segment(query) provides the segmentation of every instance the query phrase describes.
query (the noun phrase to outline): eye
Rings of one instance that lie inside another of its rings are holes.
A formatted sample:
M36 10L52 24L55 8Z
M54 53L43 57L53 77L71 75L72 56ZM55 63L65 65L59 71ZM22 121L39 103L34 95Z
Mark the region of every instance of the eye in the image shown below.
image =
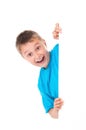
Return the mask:
M27 57L28 56L31 57L32 55L32 53L28 53Z
M39 50L40 48L40 46L37 46L36 50Z

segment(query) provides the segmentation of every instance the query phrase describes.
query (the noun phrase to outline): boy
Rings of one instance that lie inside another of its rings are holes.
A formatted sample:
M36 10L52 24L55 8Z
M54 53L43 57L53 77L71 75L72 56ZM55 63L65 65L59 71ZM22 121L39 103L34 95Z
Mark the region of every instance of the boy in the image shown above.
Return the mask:
M36 32L31 30L28 30L21 32L18 36L16 40L16 47L19 52L23 57L24 58L32 64L36 66L42 67L41 68L38 81L38 87L42 97L43 106L44 106L46 113L48 113L52 116L50 117L56 118L58 117L58 113L61 108L63 104L63 100L60 98L58 98L58 56L59 46L58 44L53 48L51 52L47 51L46 44L45 40ZM53 35L54 39L59 39L59 34L61 31L61 27L60 29L59 24L56 24L55 29L53 32Z

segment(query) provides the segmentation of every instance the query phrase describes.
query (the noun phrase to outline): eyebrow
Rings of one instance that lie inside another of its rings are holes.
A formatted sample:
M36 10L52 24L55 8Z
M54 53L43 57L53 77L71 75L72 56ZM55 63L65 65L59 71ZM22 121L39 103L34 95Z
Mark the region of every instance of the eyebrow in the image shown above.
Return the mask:
M30 51L28 50L27 50L23 53L25 54Z
M37 43L33 46L38 46L36 45L41 43Z

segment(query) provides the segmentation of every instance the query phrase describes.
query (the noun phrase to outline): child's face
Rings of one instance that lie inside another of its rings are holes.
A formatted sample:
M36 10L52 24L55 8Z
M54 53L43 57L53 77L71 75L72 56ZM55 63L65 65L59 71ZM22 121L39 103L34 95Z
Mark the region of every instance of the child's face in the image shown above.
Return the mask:
M27 44L21 45L21 52L23 57L32 64L39 67L43 67L46 68L49 62L49 53L46 48L46 44L44 40L34 39L33 41L29 42L25 43Z

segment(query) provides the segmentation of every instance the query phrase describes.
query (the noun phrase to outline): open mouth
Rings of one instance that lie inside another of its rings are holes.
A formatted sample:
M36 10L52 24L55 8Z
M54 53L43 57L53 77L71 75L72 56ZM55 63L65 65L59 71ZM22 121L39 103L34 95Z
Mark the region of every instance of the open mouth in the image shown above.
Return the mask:
M37 59L36 63L42 63L43 62L45 57L44 56L42 57L38 60Z

